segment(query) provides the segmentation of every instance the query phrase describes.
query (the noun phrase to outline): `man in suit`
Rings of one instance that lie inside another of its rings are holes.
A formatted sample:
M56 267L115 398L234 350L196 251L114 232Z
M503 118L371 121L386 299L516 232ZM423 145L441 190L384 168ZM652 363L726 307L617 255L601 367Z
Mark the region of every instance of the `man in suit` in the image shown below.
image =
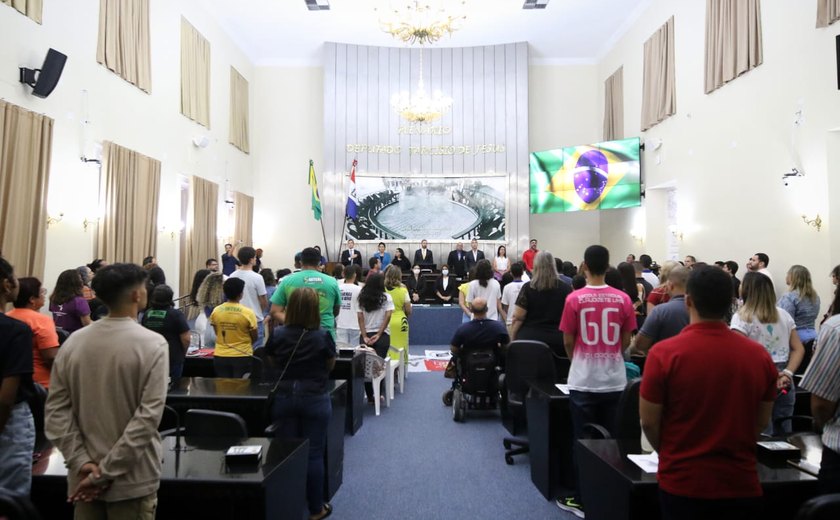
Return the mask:
M421 248L416 250L415 252L413 265L419 265L423 268L433 268L434 264L433 253L427 248L428 244L426 239L421 240Z
M463 250L463 242L457 242L456 249L450 252L447 260L447 264L451 271L451 274L459 278L465 277L467 272L466 261L467 254Z
M485 258L484 252L478 249L478 243L476 239L472 239L471 244L471 250L467 253L466 264L467 270L471 269L481 260Z
M362 266L362 261L361 254L359 250L355 249L355 241L351 239L347 241L347 250L342 251L340 259L340 263L345 266L350 266L348 265L354 264Z

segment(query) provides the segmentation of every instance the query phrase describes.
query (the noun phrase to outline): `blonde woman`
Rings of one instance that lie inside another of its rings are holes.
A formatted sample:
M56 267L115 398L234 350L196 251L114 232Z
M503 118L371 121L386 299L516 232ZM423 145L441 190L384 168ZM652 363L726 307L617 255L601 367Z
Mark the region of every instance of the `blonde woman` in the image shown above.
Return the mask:
M820 307L820 299L813 287L810 272L806 267L799 265L793 265L785 276L789 291L779 299L778 306L786 311L793 317L800 340L804 344L814 340L816 336L815 323Z
M794 320L789 313L775 304L775 294L773 284L770 278L758 272L749 272L744 276L741 286L741 297L744 303L732 318L731 328L762 344L771 356L779 371L777 381L778 395L773 408L772 416L774 423L777 418L793 415L795 400L795 390L793 382L793 375L799 366L804 356L804 348L795 329ZM790 432L790 425L788 421L778 427L773 423L765 432L775 436Z
M660 285L653 290L648 296L646 300L647 312L649 316L655 306L670 300L670 296L668 292L667 283L669 274L679 263L672 260L668 260L663 263L659 275Z
M412 310L411 300L407 288L401 281L402 272L400 268L395 265L389 265L385 271L385 292L390 295L393 301L394 307L390 320L389 325L391 340L390 345L397 348L404 348L405 363L408 359L409 339L409 327L408 318L411 314ZM397 353L393 351L389 350L389 356L396 359Z

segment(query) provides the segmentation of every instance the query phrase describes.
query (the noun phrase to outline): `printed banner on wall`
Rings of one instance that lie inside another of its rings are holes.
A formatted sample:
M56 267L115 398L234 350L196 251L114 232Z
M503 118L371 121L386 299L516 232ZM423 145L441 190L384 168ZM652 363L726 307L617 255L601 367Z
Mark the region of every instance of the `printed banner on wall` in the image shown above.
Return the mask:
M475 238L479 240L506 240L506 207L505 196L508 181L506 175L495 175L459 177L375 176L363 176L356 174L356 191L358 203L358 219L348 221L347 234L356 240L401 240L418 241L424 239L431 241L465 240Z

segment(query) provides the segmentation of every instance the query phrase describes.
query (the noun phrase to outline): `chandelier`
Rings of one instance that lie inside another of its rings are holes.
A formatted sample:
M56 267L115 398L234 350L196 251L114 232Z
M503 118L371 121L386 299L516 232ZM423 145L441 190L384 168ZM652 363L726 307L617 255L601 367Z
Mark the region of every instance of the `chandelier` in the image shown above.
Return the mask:
M441 92L437 90L431 97L425 92L423 77L423 49L420 47L420 75L417 88L413 95L406 91L393 95L391 101L392 108L404 119L410 122L421 123L427 123L438 120L451 108L453 101L451 97L443 96Z
M451 34L460 27L461 22L466 18L465 9L466 0L451 0L447 3L455 6L456 13L449 12L444 8L445 0L390 0L388 9L383 9L379 21L383 30L402 42L409 44L433 44L446 35ZM432 3L439 4L433 7Z

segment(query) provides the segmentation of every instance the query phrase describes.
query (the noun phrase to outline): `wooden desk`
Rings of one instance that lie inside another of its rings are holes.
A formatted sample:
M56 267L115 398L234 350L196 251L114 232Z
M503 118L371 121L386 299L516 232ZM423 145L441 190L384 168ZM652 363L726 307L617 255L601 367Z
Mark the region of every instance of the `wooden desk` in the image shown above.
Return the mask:
M167 403L177 411L183 424L186 411L190 409L206 409L238 413L245 421L250 435L261 435L269 424L265 412L267 399L272 387L272 383L259 383L244 379L214 378L196 378L183 378L176 387L167 394ZM325 456L326 473L325 490L328 500L332 497L341 485L343 478L343 458L344 436L348 404L347 397L347 382L343 380L328 380L327 389L331 396L333 411L327 434L327 448Z
M595 520L627 519L654 520L660 518L656 474L645 473L626 457L628 453L640 453L639 441L593 440L580 440L576 447L577 463L580 474L580 488L583 498L587 518ZM764 520L777 519L790 520L804 501L818 494L817 481L815 477L789 466L772 467L759 463L757 467L759 476L765 494Z
M185 451L174 452L175 437L164 437L163 442L163 457L161 483L158 493L158 518L245 519L279 519L300 520L306 513L305 492L308 440L250 438L238 444L264 446L260 465L227 467L223 457L227 448L211 449L189 448ZM33 469L32 500L44 519L73 519L73 507L66 503L67 489L66 470L62 454L52 447ZM188 444L182 439L182 446Z
M532 481L543 496L548 500L555 498L564 490L574 489L574 477L572 459L572 428L569 407L569 397L556 388L554 381L529 381L530 390L525 403L526 409L530 464Z

